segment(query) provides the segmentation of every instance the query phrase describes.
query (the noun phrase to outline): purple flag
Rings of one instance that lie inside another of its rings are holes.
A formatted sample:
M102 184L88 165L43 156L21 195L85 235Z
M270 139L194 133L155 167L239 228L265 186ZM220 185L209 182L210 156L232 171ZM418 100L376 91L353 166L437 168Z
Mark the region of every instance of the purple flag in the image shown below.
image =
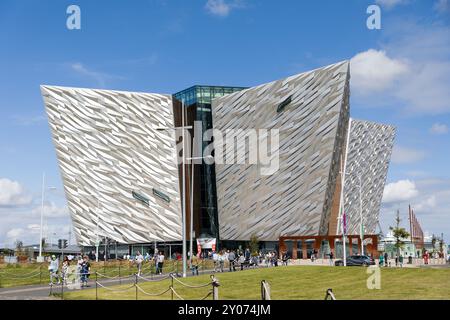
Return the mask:
M344 211L342 217L342 222L343 234L346 234L347 232L347 226L346 215Z

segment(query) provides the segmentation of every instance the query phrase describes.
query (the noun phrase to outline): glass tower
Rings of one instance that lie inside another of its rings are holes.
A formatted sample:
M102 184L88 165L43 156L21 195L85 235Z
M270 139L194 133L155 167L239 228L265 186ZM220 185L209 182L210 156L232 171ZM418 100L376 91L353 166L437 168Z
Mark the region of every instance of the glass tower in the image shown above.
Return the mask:
M212 237L219 240L219 232L217 203L216 180L214 164L210 165L203 162L199 167L199 171L195 178L194 193L200 192L199 201L199 205L193 213L199 215L197 219L198 225L196 237ZM211 104L213 99L235 92L240 91L247 88L241 87L219 86L212 86L196 85L174 94L173 97L181 102L184 101L186 108L191 111L187 113L193 113L191 120L202 122L202 132L213 128ZM203 141L202 152L209 143Z

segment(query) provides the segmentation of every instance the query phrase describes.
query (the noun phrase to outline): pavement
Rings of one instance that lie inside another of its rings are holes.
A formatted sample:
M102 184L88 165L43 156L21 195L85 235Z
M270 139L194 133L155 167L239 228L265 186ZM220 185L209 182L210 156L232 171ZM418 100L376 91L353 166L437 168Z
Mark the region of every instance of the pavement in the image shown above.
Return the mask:
M63 289L61 285L30 285L4 288L0 288L0 300L60 300L62 299L50 295L51 292L55 293L68 292L95 288L95 280L92 274L88 283L88 287L80 289L69 289L65 285ZM103 285L107 286L131 283L134 283L135 278L131 276L114 279L103 279L98 281ZM167 277L168 273L160 275L143 274L142 277L149 279L156 280ZM213 272L213 270L199 270L199 274L209 273ZM190 272L186 276L192 276Z

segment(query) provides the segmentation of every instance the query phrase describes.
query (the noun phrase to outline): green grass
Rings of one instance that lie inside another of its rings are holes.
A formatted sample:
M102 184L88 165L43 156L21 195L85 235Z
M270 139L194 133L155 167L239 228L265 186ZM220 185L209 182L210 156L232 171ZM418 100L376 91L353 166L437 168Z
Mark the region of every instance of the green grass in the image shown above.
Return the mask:
M228 300L249 299L260 300L260 281L264 279L270 283L272 299L324 299L326 290L331 287L338 300L353 299L450 299L450 269L400 268L389 268L381 270L381 290L367 290L366 281L369 276L366 272L366 268L352 267L290 266L286 267L240 271L233 273L225 273L216 275L220 282L219 293L219 298ZM207 294L210 287L199 289L188 289L175 282L174 288L184 299L199 299ZM98 288L98 299L135 299L135 287L125 292L111 292ZM79 291L65 292L64 299L95 299L95 289L85 289ZM142 282L138 284L147 292L161 292L169 287L170 279L159 282L147 283ZM202 275L197 277L182 279L189 284L200 284L207 283L210 279L209 275ZM138 299L171 299L170 292L156 298L146 296L139 292ZM129 287L129 284L110 288L119 289Z
M41 264L36 263L32 264L4 264L0 265L0 288L6 288L20 286L31 285L48 284L49 280L48 263L43 263ZM106 263L102 262L91 262L91 273L99 272L98 279L100 280L109 277L114 277L119 275L119 271L121 277L134 274L137 270L136 266L126 261L116 262L118 261L111 261ZM179 263L177 267L177 261L167 260L164 264L164 272L169 272L175 270L181 270L181 263ZM146 262L143 266L143 272L148 275L155 272L155 268L152 263ZM200 269L208 269L212 268L212 261L207 261L201 265Z

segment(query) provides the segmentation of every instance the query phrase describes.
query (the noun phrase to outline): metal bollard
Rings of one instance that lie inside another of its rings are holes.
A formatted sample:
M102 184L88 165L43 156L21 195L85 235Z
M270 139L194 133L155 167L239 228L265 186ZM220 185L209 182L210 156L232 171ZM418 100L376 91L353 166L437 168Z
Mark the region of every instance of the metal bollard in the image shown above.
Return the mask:
M138 289L137 285L138 281L138 277L136 273L135 275L135 284L136 298L134 299L138 300Z
M216 279L214 275L211 275L213 296L213 300L219 300L219 295L218 288L220 285L220 284L217 278Z
M173 291L174 283L173 274L171 274L171 289L172 287L171 294L171 299L174 300L174 295Z
M332 300L336 300L336 299L333 293L331 288L327 289L326 293L325 300L330 300L327 298L330 298Z
M96 300L98 300L98 278L97 271L95 271L95 288Z
M262 280L261 283L261 296L262 300L271 300L270 293L270 287L269 283L264 280Z

